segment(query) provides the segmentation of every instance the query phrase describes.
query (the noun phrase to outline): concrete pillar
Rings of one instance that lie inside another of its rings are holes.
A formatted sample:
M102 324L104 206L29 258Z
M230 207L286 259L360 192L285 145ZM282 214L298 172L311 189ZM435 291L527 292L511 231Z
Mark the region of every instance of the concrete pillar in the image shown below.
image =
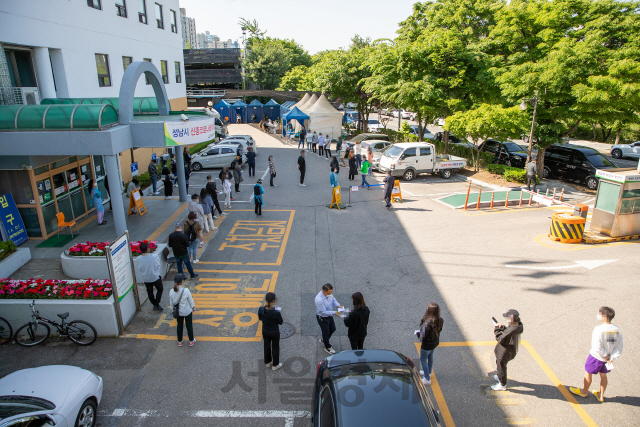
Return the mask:
M110 190L111 203L113 210L113 217L116 233L117 237L124 233L127 229L125 209L122 196L122 189L118 164L117 155L105 155L104 158L107 176L110 177Z
M178 180L179 198L180 202L188 202L188 196L186 188L185 176L184 159L183 151L181 146L174 146L175 157L176 163L176 168Z
M38 90L41 99L50 98L56 98L56 90L54 82L54 78L49 53L49 49L46 47L37 47L33 49L37 76Z
M62 98L68 98L70 97L66 74L64 64L62 51L59 49L50 49L49 52L52 68L53 66L53 74L56 86L57 97Z

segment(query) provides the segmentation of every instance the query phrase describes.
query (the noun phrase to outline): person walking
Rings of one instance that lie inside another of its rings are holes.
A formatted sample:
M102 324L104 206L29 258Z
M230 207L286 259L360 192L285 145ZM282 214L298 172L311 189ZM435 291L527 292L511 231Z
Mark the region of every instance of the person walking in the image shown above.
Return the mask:
M223 184L223 191L225 195L225 208L231 208L230 201L232 200L231 196L232 182L232 177L230 173L227 173L224 179Z
M509 319L509 325L507 326L497 323L494 326L494 332L497 342L494 352L496 356L497 375L494 375L494 379L498 382L490 388L495 391L507 391L507 366L508 362L514 359L517 354L520 336L523 331L523 325L520 319L518 310L510 309L502 316Z
M192 315L194 311L196 311L194 300L189 289L184 286L185 276L180 273L174 277L174 286L170 292L170 304L173 309L176 305L178 309L177 326L177 338L179 347L183 347L183 333L184 325L186 325L187 333L189 340L189 346L192 347L196 342L193 331L192 320Z
M255 176L255 160L256 154L253 150L252 147L247 147L247 153L246 155L249 172L249 176Z
M306 137L307 149L307 151L311 151L313 142L313 134L311 133L305 133Z
M326 134L324 144L324 148L325 154L327 159L331 158L331 138L328 134L327 136Z
M274 372L283 366L279 359L280 352L279 348L280 344L280 336L279 325L283 325L283 319L280 311L275 308L276 296L274 292L268 292L265 296L265 305L258 308L258 318L262 323L262 331L264 350L264 362L267 368L271 367Z
M183 229L188 237L189 243L187 254L192 264L196 264L200 261L197 257L198 245L202 238L203 240L202 231L202 227L197 220L197 214L194 212L189 212L187 220L183 224Z
M322 337L320 340L325 346L324 350L329 354L335 354L335 350L330 346L330 338L336 329L335 322L332 316L338 314L337 308L343 308L332 295L333 291L333 286L328 283L323 285L321 290L316 296L314 301L316 309L316 318L322 332Z
M212 179L211 175L207 175L207 183L205 187L206 191L211 197L213 203L215 207L211 211L213 219L217 219L215 212L216 208L218 210L219 214L224 215L228 215L223 212L219 205L218 194L220 193L217 189L215 182Z
M157 163L156 159L152 159L149 165L148 166L148 171L152 184L153 195L157 195L161 194L157 190L157 183L159 179L159 176L157 167Z
M274 187L276 186L273 182L273 180L276 176L276 172L272 154L270 155L268 159L268 163L270 178L270 187Z
M312 149L314 154L316 154L318 140L318 136L316 132L317 131L314 131L312 137Z
M357 169L358 167L356 158L353 152L349 152L349 180L352 181L354 180L356 175L358 174Z
M604 306L599 309L597 319L602 323L595 327L592 333L591 345L591 349L585 364L585 372L583 382L583 388L575 387L569 388L572 393L586 399L592 380L592 374L599 374L600 378L600 390L594 389L592 392L600 402L604 402L604 394L608 384L607 374L613 369L613 361L621 356L623 348L623 340L621 332L618 326L612 324L611 321L615 316L615 311L609 307Z
M262 217L261 211L264 204L263 198L264 190L262 186L262 179L258 179L256 184L255 184L253 189L254 191L254 195L255 213L258 217Z
M233 172L233 177L235 185L235 189L236 193L240 193L241 192L240 187L240 183L243 182L242 174L241 169L241 163L237 160L234 165Z
M334 155L331 159L330 165L330 169L333 170L335 169L336 174L339 174L339 167L340 169L338 158L335 156Z
M200 196L197 194L193 194L191 197L191 201L188 205L188 211L196 214L196 221L200 224L203 229L205 233L208 233L208 226L205 220L205 211L200 201Z
M362 181L361 187L364 188L366 184L366 187L369 191L370 187L369 184L366 180L366 176L367 176L371 167L371 164L366 157L362 164L361 171L360 169Z
M297 168L300 172L300 186L305 187L304 180L305 175L306 171L305 150L301 150L301 154L298 159L298 164Z
M356 141L354 148L354 151L358 169L361 167L362 160L361 149L361 145L360 141Z
M203 224L207 225L207 229L211 231L218 229L214 224L213 216L214 206L212 196L207 192L206 188L202 188L200 192L200 203L204 213L204 219Z
M341 159L342 160L342 164L343 168L345 166L345 162L343 157L342 154L343 138L344 137L340 136L337 141L336 144L336 153L337 159Z
M530 192L531 190L531 184L533 181L533 192L536 192L537 182L537 161L536 157L533 157L526 167L527 173L527 187Z
M318 153L319 157L323 157L324 155L324 143L325 139L321 132L318 137L318 143L319 151Z
M392 194L395 183L395 177L391 176L391 171L387 171L387 176L383 179L384 187L384 199L386 204L385 207L390 208L392 207L391 202Z
M171 154L170 159L171 169L171 173L173 177L172 182L173 180L173 185L177 187L177 166L175 161L174 154Z
M108 222L104 220L104 207L102 201L101 193L98 188L97 182L91 179L88 185L90 192L92 202L96 210L97 215L98 225L104 225Z
M142 255L137 258L137 265L139 270L142 274L142 279L145 284L149 301L153 307L153 311L163 311L160 303L163 292L163 285L161 271L161 264L158 255L152 253L148 253L148 243L143 241L139 246ZM156 290L156 294L154 298L153 290L154 286Z
M348 336L352 350L364 349L363 345L367 333L370 311L364 301L363 295L359 292L352 293L353 311L349 312L344 319L344 324L348 329Z
M183 263L185 264L190 274L190 278L195 279L199 275L194 273L188 254L189 243L189 237L183 233L183 223L177 222L175 227L175 231L169 235L168 241L168 245L173 251L174 256L176 260L177 269L179 274L183 274Z
M431 376L433 364L435 348L439 345L440 334L443 328L443 320L440 314L440 309L437 303L431 302L428 306L426 311L420 322L420 329L417 334L421 342L420 359L422 370L420 372L423 384L427 385L431 385Z

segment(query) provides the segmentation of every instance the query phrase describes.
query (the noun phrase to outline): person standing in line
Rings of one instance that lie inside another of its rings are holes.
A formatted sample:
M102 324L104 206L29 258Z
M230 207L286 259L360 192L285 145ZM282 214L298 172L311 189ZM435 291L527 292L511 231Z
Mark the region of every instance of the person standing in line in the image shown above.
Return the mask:
M179 274L183 274L183 263L185 264L190 274L190 278L195 279L199 275L194 273L188 254L189 243L189 239L187 235L183 233L183 223L177 222L175 227L175 231L169 235L168 241L168 245L173 251L174 256L176 260L177 269Z
M299 133L299 139L298 148L299 150L301 145L303 149L304 147L304 146L306 134L304 131L304 129L302 129Z
M395 183L395 177L391 176L391 171L387 171L387 176L383 179L384 187L384 200L387 208L392 208L391 202L392 194Z
M271 367L274 372L284 366L279 362L280 349L279 351L280 337L279 325L283 325L283 319L280 311L275 308L276 297L275 293L270 292L265 295L265 305L258 308L258 319L263 323L262 328L262 332L264 348L264 362L267 368Z
M240 193L241 192L240 187L240 183L244 181L243 180L241 170L241 164L238 160L236 162L233 169L233 176L235 184L235 189L236 193Z
M256 154L253 150L252 147L247 147L247 153L246 155L249 172L249 176L255 176L255 160Z
M373 166L372 168L373 162L373 157L374 159L373 152L371 146L369 146L367 152L367 159L370 165L369 168L368 172L368 176L372 176L372 174Z
M305 150L301 150L301 154L298 159L298 164L297 168L300 172L300 186L304 187L307 184L304 184L304 179L306 171Z
M321 291L315 296L316 318L322 332L322 337L319 341L323 343L325 347L324 350L329 354L335 354L335 350L330 346L330 338L336 329L335 322L332 316L338 314L337 308L343 308L335 299L332 295L333 291L333 286L328 283L323 285Z
M168 200L172 199L173 189L173 184L170 177L170 173L164 174L164 170L163 169L164 181L164 189L165 199ZM167 170L168 172L168 167Z
M332 188L335 188L339 186L338 177L337 173L336 172L336 168L334 167L331 168L330 177L330 184Z
M358 174L357 171L357 161L355 156L352 151L349 154L349 180L352 181L354 180L356 175Z
M354 148L355 156L357 164L357 168L359 169L361 167L362 161L361 149L361 145L360 141L356 141Z
M273 182L273 180L276 176L276 172L272 154L270 155L268 159L269 165L270 183L270 187L274 187L276 186Z
M207 183L205 187L206 191L211 197L213 203L215 207L211 211L213 219L217 219L215 212L216 208L220 215L226 215L220 207L218 197L219 191L218 191L215 183L212 179L211 175L207 175Z
M230 200L231 201L232 200L231 196L232 182L232 178L229 172L227 174L224 179L223 184L223 191L225 195L225 208L231 208Z
M327 159L331 158L331 138L328 134L327 136L326 134L324 144L324 148L325 154Z
M440 334L443 328L443 320L440 315L440 309L437 303L431 302L428 306L426 311L420 322L420 329L417 334L421 342L420 359L422 370L420 372L423 384L427 385L431 385L431 376L433 364L435 348L439 345Z
M311 133L307 133L305 132L306 137L305 135L307 146L307 151L311 151L313 142L313 134Z
M317 150L318 136L316 132L317 131L314 131L312 137L312 150L315 155Z
M516 357L518 349L519 340L523 330L523 325L520 319L518 310L510 309L502 316L509 319L509 325L505 326L499 323L494 325L494 332L497 342L494 352L496 356L497 375L493 375L497 383L490 388L495 391L507 391L507 364Z
M103 225L107 223L104 219L104 207L102 201L101 193L98 188L97 182L91 179L88 185L90 192L92 202L96 210L97 215L98 225Z
M196 220L201 226L204 230L205 234L208 233L208 226L205 220L205 212L201 203L200 202L200 196L197 194L193 194L191 197L192 201L188 205L188 211L196 214Z
M348 336L352 350L364 349L363 345L367 333L370 311L364 301L363 295L359 292L355 292L352 296L353 307L353 311L349 312L344 319L344 324L348 329Z
M340 136L337 141L336 144L336 158L338 159L342 159L342 165L344 168L345 164L344 159L342 156L342 150L343 138L344 137Z
M323 157L324 155L324 141L325 141L324 137L321 132L318 137L318 144L319 150L318 155L319 157Z
M264 204L263 198L264 190L262 186L262 179L258 179L256 184L254 186L254 195L255 213L258 217L262 217L261 211Z
M344 155L342 159L343 167L346 167L345 160L348 161L351 151L352 153L352 148L347 142Z
M331 159L330 166L331 170L334 170L335 168L335 173L338 174L339 174L339 162L337 157L335 156L334 155Z
M221 183L224 187L224 182L227 177L232 181L233 181L233 175L229 168L225 166L225 168L224 166L219 174L219 178L221 181ZM233 195L231 192L230 197L230 201L234 201ZM232 165L235 166L233 163L232 161Z
M202 188L200 192L200 203L204 213L204 219L203 223L208 226L207 229L211 231L218 229L214 226L213 214L214 206L213 201L211 195L207 192L206 188Z
M530 192L531 190L531 184L533 181L533 192L537 191L536 190L537 184L537 160L534 156L526 166L527 174L527 187Z
M161 272L161 264L158 256L153 253L148 253L148 245L145 241L140 244L140 250L143 254L137 258L137 263L139 270L142 274L142 279L145 284L149 301L153 306L153 311L163 311L160 303L163 292L163 286ZM156 289L156 294L154 298L153 291L154 286Z
M196 342L193 332L192 319L193 312L196 311L194 300L189 289L185 287L183 283L185 279L184 275L180 273L174 277L174 286L170 293L170 304L172 308L177 305L178 306L177 329L177 338L179 347L183 347L183 324L186 325L187 332L189 340L189 346L192 347Z
M592 374L599 374L600 378L600 389L591 391L600 402L604 402L604 394L608 384L607 374L613 369L613 361L621 356L623 348L623 340L621 332L618 326L611 324L611 320L615 317L615 311L609 307L604 306L599 309L597 319L602 323L595 327L592 334L590 353L585 364L585 372L583 382L583 388L575 387L568 387L572 393L586 399L592 380Z
M183 229L188 237L189 243L188 249L187 251L188 257L193 265L199 262L199 260L197 257L198 246L199 242L203 239L202 231L202 227L198 221L196 212L191 212L188 214L188 218L183 224Z
M369 188L370 190L369 184L366 180L366 176L367 176L371 167L371 165L369 161L365 158L364 162L362 163L362 167L360 171L361 173L362 183L361 187L364 188L366 184L368 190Z
M191 169L191 162L192 160L191 155L188 150L187 147L184 147L183 150L183 159L186 164L185 168Z
M157 190L157 184L159 176L157 168L157 161L154 159L152 159L148 167L148 171L152 184L153 195L157 195L161 194Z
M174 154L171 154L170 159L171 169L171 173L173 177L173 184L176 188L177 186L177 166L174 158Z
M186 161L184 163L184 167L185 177L184 175L186 190L187 195L189 192L189 183L191 172L191 170Z

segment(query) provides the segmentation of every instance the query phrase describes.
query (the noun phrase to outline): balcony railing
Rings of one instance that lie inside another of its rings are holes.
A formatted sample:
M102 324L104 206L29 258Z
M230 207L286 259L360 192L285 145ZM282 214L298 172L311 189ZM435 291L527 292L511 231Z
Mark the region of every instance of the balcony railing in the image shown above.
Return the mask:
M187 88L186 95L187 93L187 97L198 98L205 97L203 98L223 97L227 94L225 90L195 90Z
M204 64L227 63L241 63L241 49L230 48L228 49L184 49L183 53L185 65L192 64Z
M220 70L216 69L202 69L200 70L185 70L186 84L207 84L214 83L221 84L226 83L237 84L242 83L242 75L239 70L231 69L224 69Z

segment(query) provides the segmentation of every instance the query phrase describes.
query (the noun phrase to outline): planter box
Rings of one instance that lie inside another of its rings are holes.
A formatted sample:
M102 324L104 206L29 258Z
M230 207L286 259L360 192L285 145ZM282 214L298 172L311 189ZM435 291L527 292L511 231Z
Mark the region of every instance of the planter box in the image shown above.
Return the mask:
M75 279L99 279L110 280L106 257L86 256L69 256L66 251L61 254L61 261L64 274L69 277ZM158 255L161 265L161 273L163 276L167 266L162 253L167 244L158 244L156 251L154 253ZM138 256L133 258L136 277L137 282L142 283L142 275L139 270L137 260Z
M119 336L113 296L105 300L54 300L40 299L36 300L36 308L42 317L59 322L58 314L69 312L69 317L65 320L83 320L88 322L96 328L98 336L105 337ZM18 328L32 320L32 313L29 305L33 300L19 299L0 299L0 311L2 315L11 325L15 333ZM57 330L51 326L51 335L57 334Z
M1 261L0 262L0 278L9 278L16 271L28 262L31 258L30 248L18 248L15 252Z

